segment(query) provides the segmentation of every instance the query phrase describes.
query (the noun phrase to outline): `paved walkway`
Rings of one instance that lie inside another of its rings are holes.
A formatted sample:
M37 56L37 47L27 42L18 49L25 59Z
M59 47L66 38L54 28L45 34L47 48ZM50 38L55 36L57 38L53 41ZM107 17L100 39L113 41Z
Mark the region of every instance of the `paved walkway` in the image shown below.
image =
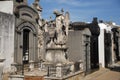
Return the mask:
M113 71L106 69L100 69L100 70L88 75L82 79L80 80L120 80L120 72Z
M120 65L118 67L118 65L114 67L115 68L110 70L110 69L101 68L101 69L90 74L84 77L80 77L80 80L120 80ZM120 62L118 63L120 64Z

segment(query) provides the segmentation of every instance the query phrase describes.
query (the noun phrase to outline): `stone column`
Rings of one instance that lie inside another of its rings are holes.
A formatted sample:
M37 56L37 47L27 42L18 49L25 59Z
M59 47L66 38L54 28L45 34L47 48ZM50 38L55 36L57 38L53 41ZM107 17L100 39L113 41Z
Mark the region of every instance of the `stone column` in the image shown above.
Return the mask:
M104 68L105 66L105 57L104 48L105 50L104 45L104 29L102 29L100 30L99 41L99 64L102 65L100 66Z
M30 63L29 67L30 71L33 71L34 69L34 61L31 60L29 63Z
M62 65L63 64L59 63L55 66L57 66L56 69L56 77L62 77L63 73L62 75Z
M3 63L5 59L0 59L0 80L2 80L2 76L4 63Z
M115 53L114 49L115 45L113 39L113 32L112 34L112 38L111 36L112 40L112 49L111 47L112 51L111 49L112 53L112 64L116 63L115 62Z

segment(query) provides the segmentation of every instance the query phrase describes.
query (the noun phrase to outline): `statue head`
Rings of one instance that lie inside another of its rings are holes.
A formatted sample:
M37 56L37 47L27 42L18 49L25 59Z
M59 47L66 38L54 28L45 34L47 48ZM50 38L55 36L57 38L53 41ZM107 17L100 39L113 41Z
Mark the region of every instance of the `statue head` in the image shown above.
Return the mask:
M55 11L53 13L57 16L59 16L63 14L58 11L58 10L53 10Z

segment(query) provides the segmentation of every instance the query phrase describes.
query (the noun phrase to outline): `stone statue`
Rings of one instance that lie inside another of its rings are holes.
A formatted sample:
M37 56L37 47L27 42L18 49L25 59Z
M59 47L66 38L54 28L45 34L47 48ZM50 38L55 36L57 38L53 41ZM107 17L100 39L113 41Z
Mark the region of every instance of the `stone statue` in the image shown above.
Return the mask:
M41 12L42 10L41 6L39 4L40 0L35 0L33 4L33 7L37 9L37 10Z
M65 21L65 18L63 14L57 11L54 11L54 13L56 16L55 23L56 21L56 31L57 37L56 44L65 44L66 42L66 29L65 26L66 28L64 21L65 23L64 19Z
M61 12L60 12L56 10L54 11L55 17L56 15L55 20L51 20L50 18L50 22L49 20L44 27L48 29L45 30L49 32L47 32L48 34L48 36L49 38L46 43L46 57L45 57L48 62L57 63L66 63L67 61L67 56L66 51L67 49L66 44L68 35L69 21L70 23L69 18L69 13L67 12L64 14L63 8Z
M56 17L55 20L51 20L45 24L44 29L45 27L45 32L48 32L49 34L50 39L47 43L47 44L50 48L51 42L53 46L53 42L57 47L65 46L67 40L68 32L69 25L70 21L69 22L70 17L69 19L69 14L67 11L64 16L64 13L63 8L61 11L63 12L60 12L56 10L55 9L54 13Z

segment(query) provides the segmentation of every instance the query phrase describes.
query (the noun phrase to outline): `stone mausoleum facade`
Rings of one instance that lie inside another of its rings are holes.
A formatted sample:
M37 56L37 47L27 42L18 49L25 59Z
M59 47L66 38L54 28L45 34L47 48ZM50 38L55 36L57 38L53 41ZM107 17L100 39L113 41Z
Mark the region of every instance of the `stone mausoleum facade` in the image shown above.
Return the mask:
M24 63L26 64L30 62L31 61L37 62L41 56L40 52L42 52L43 48L42 50L43 45L42 38L42 32L41 28L42 26L41 22L42 22L40 14L42 10L42 9L39 5L39 0L35 0L35 2L31 5L33 6L28 6L27 1L28 0L16 0L12 1L3 1L0 3L6 4L10 4L8 3L12 4L7 6L11 8L9 12L8 8L4 8L7 10L2 11L2 9L1 8L0 17L0 33L0 53L1 57L5 59L4 63L4 67L3 71L6 72L12 71L11 70L11 64L18 64L22 65ZM8 10L8 12L6 11Z
M99 69L99 67L111 67L115 62L120 60L120 45L118 44L120 40L119 35L120 35L120 31L119 26L114 25L109 23L98 22L96 17L95 17L91 23L79 22L71 22L70 24L70 17L69 12L64 12L64 10L59 11L55 10L54 12L55 18L53 21L50 17L49 21L47 20L42 19L41 15L42 9L43 8L39 5L40 1L41 0L34 0L34 1L31 6L28 5L27 0L2 0L0 3L1 4L3 4L2 9L0 4L0 8L0 80L2 80L2 76L4 77L3 73L4 75L8 74L9 80L26 80L33 77L30 76L38 76L34 79L38 79L43 80L43 76L45 80L79 80L80 73L85 73L85 75L93 70Z

